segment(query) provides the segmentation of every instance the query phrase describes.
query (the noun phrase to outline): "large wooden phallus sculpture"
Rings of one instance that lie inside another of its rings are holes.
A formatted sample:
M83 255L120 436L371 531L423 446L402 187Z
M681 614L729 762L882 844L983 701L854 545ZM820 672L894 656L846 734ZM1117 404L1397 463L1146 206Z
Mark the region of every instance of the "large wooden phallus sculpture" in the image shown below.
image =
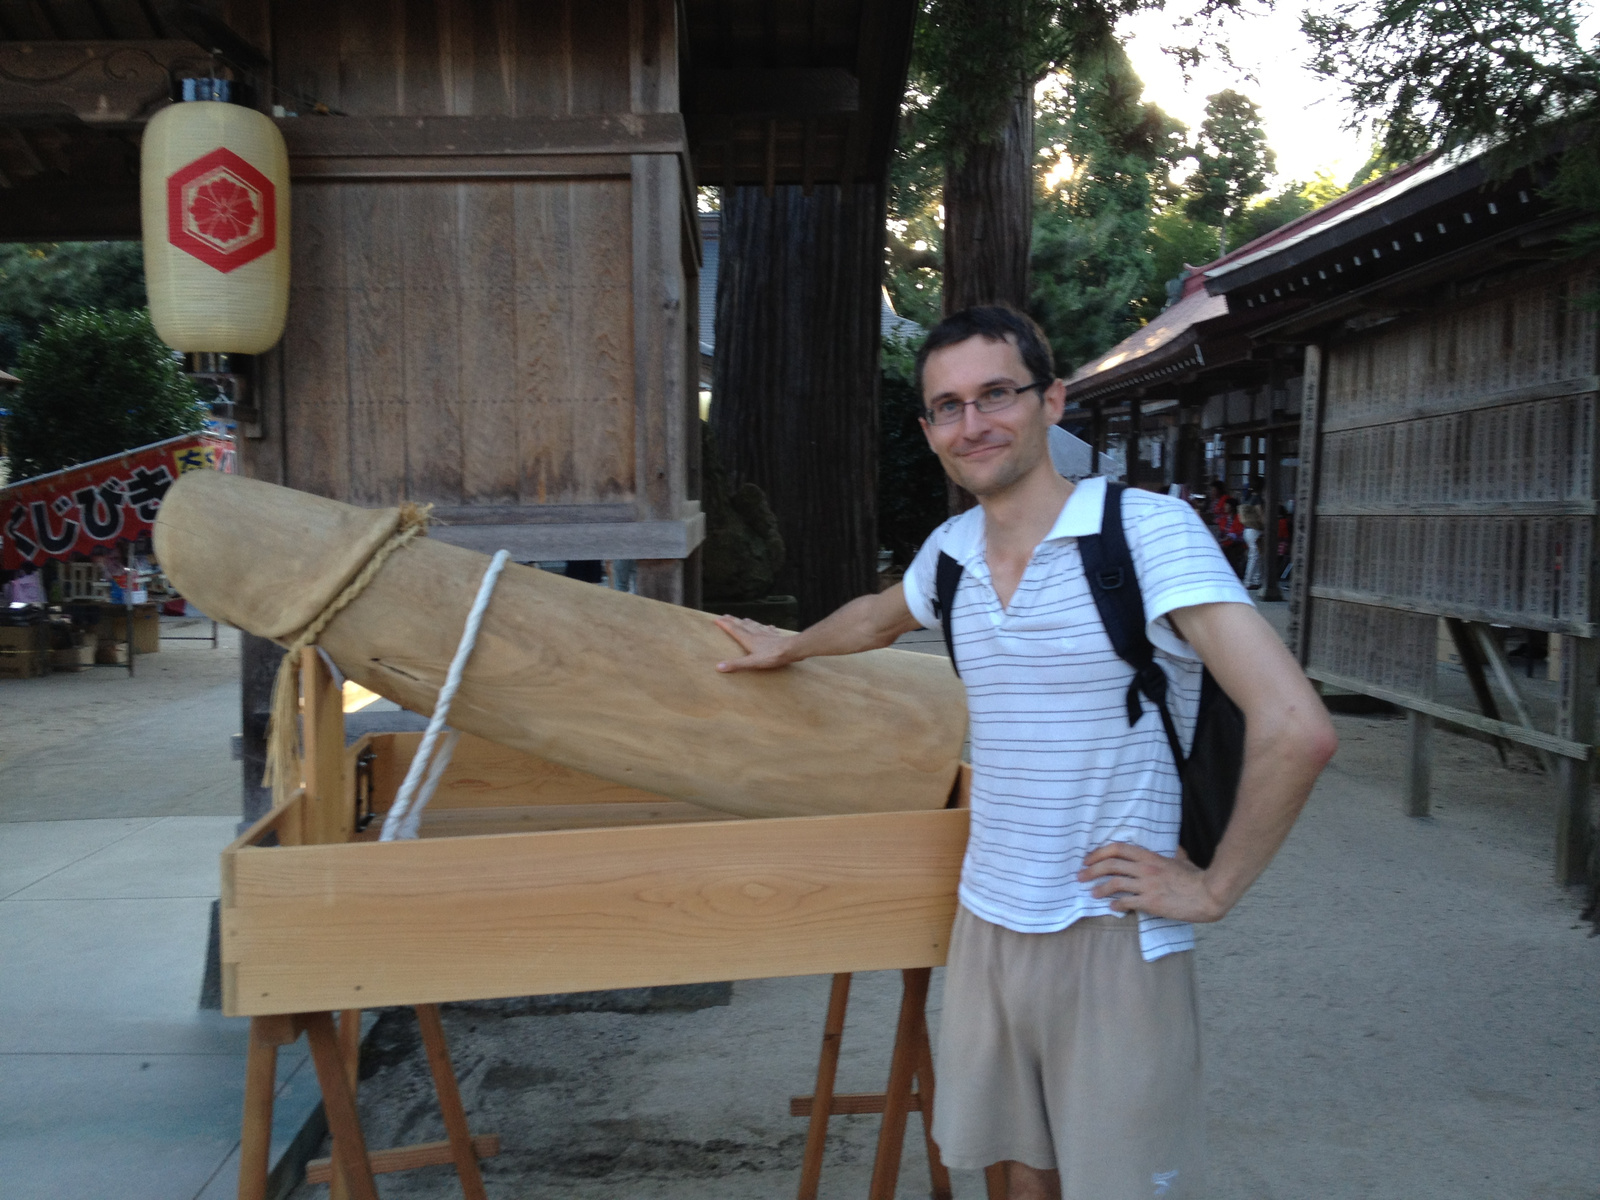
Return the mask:
M963 689L943 658L892 650L810 661L776 672L723 675L713 667L738 650L706 614L512 564L498 582L449 717L453 728L619 783L741 816L763 817L937 809L945 804L955 783L966 720ZM319 615L399 528L401 509L369 510L252 480L210 472L189 472L167 492L154 530L156 555L177 588L205 612L249 632L288 644ZM477 553L420 536L393 553L357 597L335 616L317 640L347 677L413 711L431 713L488 559Z

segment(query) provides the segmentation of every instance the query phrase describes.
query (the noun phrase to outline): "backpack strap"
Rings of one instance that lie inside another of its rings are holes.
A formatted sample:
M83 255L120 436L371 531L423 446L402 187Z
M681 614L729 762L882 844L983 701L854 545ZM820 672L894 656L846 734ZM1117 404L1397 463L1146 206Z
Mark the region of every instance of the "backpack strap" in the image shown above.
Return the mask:
M953 649L952 614L954 600L964 569L962 564L941 550L937 561L936 576L935 614L940 618L943 634L953 669L960 675Z
M1158 711L1176 764L1181 773L1186 759L1167 702L1168 679L1154 659L1154 649L1146 633L1146 618L1140 587L1126 540L1122 515L1123 484L1108 482L1100 534L1078 537L1078 545L1089 587L1103 624L1116 654L1135 669L1126 697L1129 726L1136 725L1142 715L1141 694L1150 700Z

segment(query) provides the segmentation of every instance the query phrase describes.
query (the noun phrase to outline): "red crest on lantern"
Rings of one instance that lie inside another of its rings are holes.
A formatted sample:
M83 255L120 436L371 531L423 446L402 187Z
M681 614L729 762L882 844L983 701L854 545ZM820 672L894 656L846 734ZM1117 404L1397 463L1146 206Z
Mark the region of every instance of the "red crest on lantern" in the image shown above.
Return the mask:
M274 184L264 175L234 152L218 147L167 177L169 242L224 274L244 265L275 249L276 240L276 201Z

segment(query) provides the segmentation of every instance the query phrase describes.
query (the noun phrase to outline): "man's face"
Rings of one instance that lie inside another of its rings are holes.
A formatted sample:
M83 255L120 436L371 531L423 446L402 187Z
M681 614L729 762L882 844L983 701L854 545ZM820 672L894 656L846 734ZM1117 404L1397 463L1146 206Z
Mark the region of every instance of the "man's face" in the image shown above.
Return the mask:
M1002 493L1048 461L1048 428L1061 418L1064 405L1064 384L1053 380L1048 388L1019 394L1010 406L995 412L981 414L973 404L966 405L958 422L935 425L921 419L926 438L952 480L980 499ZM1012 338L996 342L977 336L932 352L923 366L924 407L930 409L947 400L970 401L997 387L1018 387L1034 382Z

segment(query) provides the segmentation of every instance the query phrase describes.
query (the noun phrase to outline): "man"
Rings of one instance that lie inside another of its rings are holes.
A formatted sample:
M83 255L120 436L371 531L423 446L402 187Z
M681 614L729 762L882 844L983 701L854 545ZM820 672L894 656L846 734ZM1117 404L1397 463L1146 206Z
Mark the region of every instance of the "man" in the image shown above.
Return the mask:
M1181 787L1158 714L1148 705L1130 728L1125 696L1133 670L1115 656L1087 587L1076 538L1100 532L1105 479L1070 484L1050 467L1047 431L1062 417L1065 391L1037 325L1011 309L988 307L953 314L931 332L917 360L925 436L952 479L979 499L979 507L946 522L925 542L900 587L857 599L797 636L726 616L718 622L747 652L719 670L771 669L809 657L887 646L905 631L934 625L935 563L942 549L965 568L952 608L955 657L968 693L972 748L972 819L945 981L935 1136L948 1165L972 1169L1003 1162L1012 1200L1177 1200L1202 1194L1203 1124L1191 922L1217 921L1237 902L1279 848L1336 743L1327 714L1296 664L1251 604L1202 523L1185 502L1132 489L1123 494L1123 522L1173 712L1185 741L1192 736L1203 663L1246 714L1245 763L1233 818L1209 868L1202 871L1177 850Z

